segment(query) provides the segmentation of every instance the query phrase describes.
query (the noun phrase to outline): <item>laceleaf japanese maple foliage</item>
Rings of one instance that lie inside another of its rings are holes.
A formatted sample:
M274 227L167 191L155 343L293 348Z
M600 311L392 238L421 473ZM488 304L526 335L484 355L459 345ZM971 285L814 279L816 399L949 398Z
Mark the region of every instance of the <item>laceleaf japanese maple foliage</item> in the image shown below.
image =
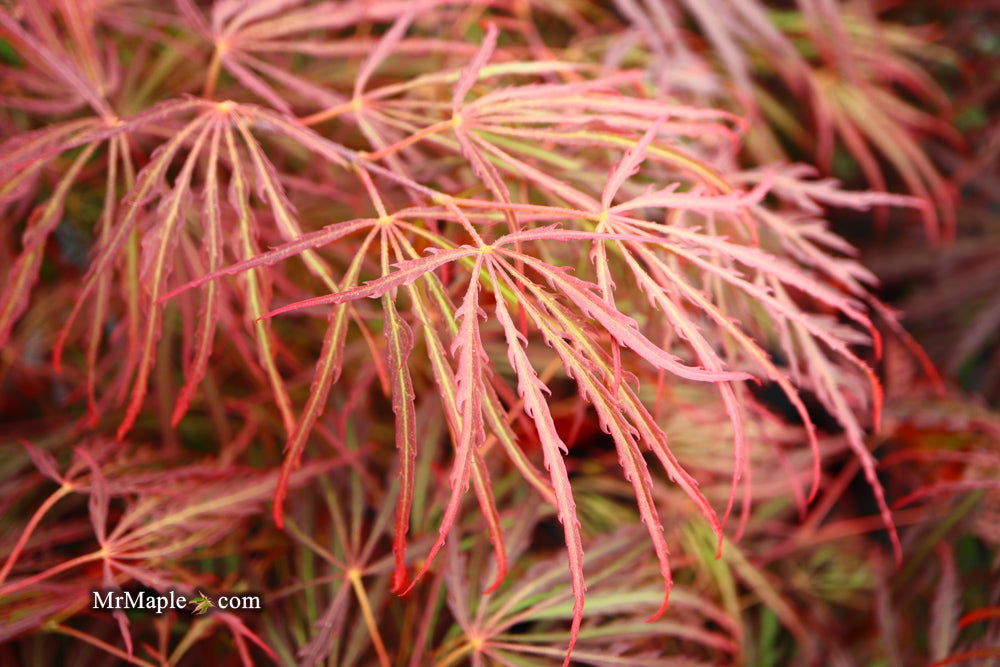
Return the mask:
M286 523L295 477L327 456L326 442L351 459L323 413L331 402L355 402L372 391L388 398L385 413L369 412L365 419L395 419L394 437L372 436L382 450L395 448L399 491L396 497L391 590L413 595L460 529L466 492L472 487L494 559L486 593L499 591L509 567L505 520L517 508L498 504L494 478L525 486L556 510L566 550L572 604L564 658L568 663L583 624L587 564L570 459L580 425L592 419L607 436L652 545L663 592L652 621L666 611L673 579L657 487L665 479L682 490L721 548L731 511L740 510L734 536L745 531L752 507L748 436L753 385L775 385L802 425L800 445L812 451L808 479L793 478L802 508L816 497L821 480L820 442L802 394L809 393L833 418L864 472L898 557L900 547L865 434L878 426L882 395L871 362L880 352L871 312L887 313L869 293L875 279L821 218L826 207L902 206L928 211L927 198L842 190L806 166L777 163L744 167L739 159L749 120L648 80L643 70L614 66L569 46L548 46L539 28L591 36L608 12L589 3L418 1L152 3L137 0L119 3L17 3L0 11L0 33L10 46L2 122L10 136L0 147L0 198L10 261L0 299L0 344L16 358L46 354L73 407L86 406L76 429L112 433L118 441L157 434L169 446L188 420L210 421L209 438L225 438L228 419L254 412L253 423L284 445L262 456L275 467L273 520L308 544L308 530ZM670 396L691 384L710 385L727 423L729 494L714 503L670 444L662 420L678 405ZM451 448L441 494L416 494L426 424L442 420ZM47 267L62 230L87 247L79 266ZM6 581L0 595L11 595L86 562L80 559ZM425 545L408 549L417 506L437 517ZM549 393L566 380L574 396L570 429ZM11 575L34 526L32 522L4 568ZM102 519L94 527L105 558L108 538ZM133 574L136 580L162 589L167 581ZM388 658L377 632L371 638L379 660ZM341 567L355 585L360 569Z
M956 190L920 144L929 136L958 146L963 142L949 120L950 106L947 94L926 69L955 66L956 55L936 39L937 32L932 26L904 27L888 20L872 21L875 7L805 0L794 3L797 11L773 9L762 3L681 1L674 3L639 0L616 0L615 5L649 49L638 56L650 66L652 79L665 92L683 88L705 103L734 109L766 122L755 122L747 146L759 161L785 160L789 152L810 154L813 163L826 173L833 173L838 153L851 155L847 172L856 171L876 190L885 190L893 180L924 202L921 213L929 239L954 239ZM792 96L805 107L795 114L775 99L784 96ZM701 31L692 34L684 29L684 19L692 19ZM884 229L887 209L876 209L876 220ZM706 40L713 48L699 49L700 40ZM614 50L619 59L628 57L621 49ZM726 76L711 76L721 70Z

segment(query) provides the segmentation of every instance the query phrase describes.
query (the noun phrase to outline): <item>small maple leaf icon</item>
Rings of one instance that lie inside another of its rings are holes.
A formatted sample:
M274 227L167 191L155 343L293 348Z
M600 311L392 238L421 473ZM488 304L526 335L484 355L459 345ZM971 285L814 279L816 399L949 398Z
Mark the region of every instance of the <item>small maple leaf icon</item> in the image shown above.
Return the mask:
M199 590L199 597L194 598L187 604L194 604L195 607L192 613L196 615L200 615L206 613L208 609L215 606L209 597Z

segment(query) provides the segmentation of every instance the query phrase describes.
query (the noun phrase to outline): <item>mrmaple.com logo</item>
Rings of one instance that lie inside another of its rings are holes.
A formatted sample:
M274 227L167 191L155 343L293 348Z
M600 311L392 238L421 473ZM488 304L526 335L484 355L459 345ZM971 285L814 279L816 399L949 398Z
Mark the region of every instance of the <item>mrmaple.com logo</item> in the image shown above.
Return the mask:
M141 590L136 592L109 590L105 591L92 591L92 610L107 610L144 611L160 614L167 610L181 610L189 608L193 614L203 614L213 607L223 610L261 610L261 595L246 593L211 597L200 591L197 596L189 598L172 590L161 593L153 591Z

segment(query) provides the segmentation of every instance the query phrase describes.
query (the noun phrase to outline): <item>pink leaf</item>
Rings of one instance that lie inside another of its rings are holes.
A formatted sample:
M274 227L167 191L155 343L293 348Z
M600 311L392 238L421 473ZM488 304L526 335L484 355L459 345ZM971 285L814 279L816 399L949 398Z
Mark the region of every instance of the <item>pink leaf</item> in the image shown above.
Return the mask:
M296 239L276 247L271 250L221 269L213 271L172 290L159 299L156 303L161 303L179 294L226 275L236 275L259 266L269 266L302 253L307 250L323 246L356 232L370 227L377 223L378 219L358 219L333 224L318 230L304 234Z
M394 592L405 589L405 573L406 536L409 528L413 499L417 449L415 396L408 366L408 358L413 346L413 338L410 328L397 312L391 294L383 295L384 333L387 344L388 367L391 384L392 405L396 423L396 445L399 455L399 470L400 488L397 511L393 547L395 558L395 568L392 585Z
M375 70L392 52L404 35L417 14L425 10L428 3L414 0L408 10L402 13L392 26L382 37L360 67L354 83L353 94L356 99L361 97L368 81Z
M107 481L97 462L89 451L82 446L75 448L76 455L85 462L90 470L90 491L88 504L90 516L98 542L103 547L106 541L107 533L107 521L110 498L110 493Z
M752 376L743 372L718 372L686 366L675 357L654 344L639 331L635 321L609 306L593 292L597 286L578 279L530 256L503 249L503 254L522 261L542 274L552 286L564 294L586 315L595 319L622 345L633 350L650 364L686 379L709 382L749 380Z
M452 108L453 114L459 114L465 98L478 77L480 70L486 65L496 46L498 30L494 23L488 23L487 31L482 40L480 48L475 57L463 71L453 91L452 100Z
M35 466L45 477L60 484L64 484L64 477L59 473L56 461L52 454L46 450L37 448L24 439L21 442Z
M272 317L282 313L314 306L344 303L364 298L377 298L394 288L409 284L438 267L476 253L476 249L469 246L461 246L450 250L440 250L418 259L404 261L395 265L399 269L388 275L368 282L360 286L332 294L299 301L269 312L265 317Z
M525 402L525 411L534 421L542 447L545 466L549 473L556 499L556 506L560 522L563 527L570 569L574 600L570 640L564 664L568 665L572 651L578 637L583 616L585 589L582 540L571 487L563 456L568 450L558 433L544 394L546 390L531 364L523 347L523 338L515 325L502 299L498 299L495 312L504 332L507 342L508 358L518 380L518 392ZM498 269L491 260L488 267L498 294L500 290L497 278Z
M626 181L638 171L645 157L646 149L656 136L663 119L657 119L646 132L639 142L629 150L613 170L602 191L601 202L602 209L609 209L616 194Z
M470 282L461 306L456 312L456 317L461 323L453 344L453 352L458 356L456 408L462 416L461 429L450 479L451 492L437 536L421 568L403 594L407 594L429 569L457 518L461 499L468 487L473 460L473 451L481 445L485 437L482 414L481 398L484 392L482 378L488 358L481 342L478 320L480 316L479 295L479 274L482 267L484 255L479 255L472 271Z

